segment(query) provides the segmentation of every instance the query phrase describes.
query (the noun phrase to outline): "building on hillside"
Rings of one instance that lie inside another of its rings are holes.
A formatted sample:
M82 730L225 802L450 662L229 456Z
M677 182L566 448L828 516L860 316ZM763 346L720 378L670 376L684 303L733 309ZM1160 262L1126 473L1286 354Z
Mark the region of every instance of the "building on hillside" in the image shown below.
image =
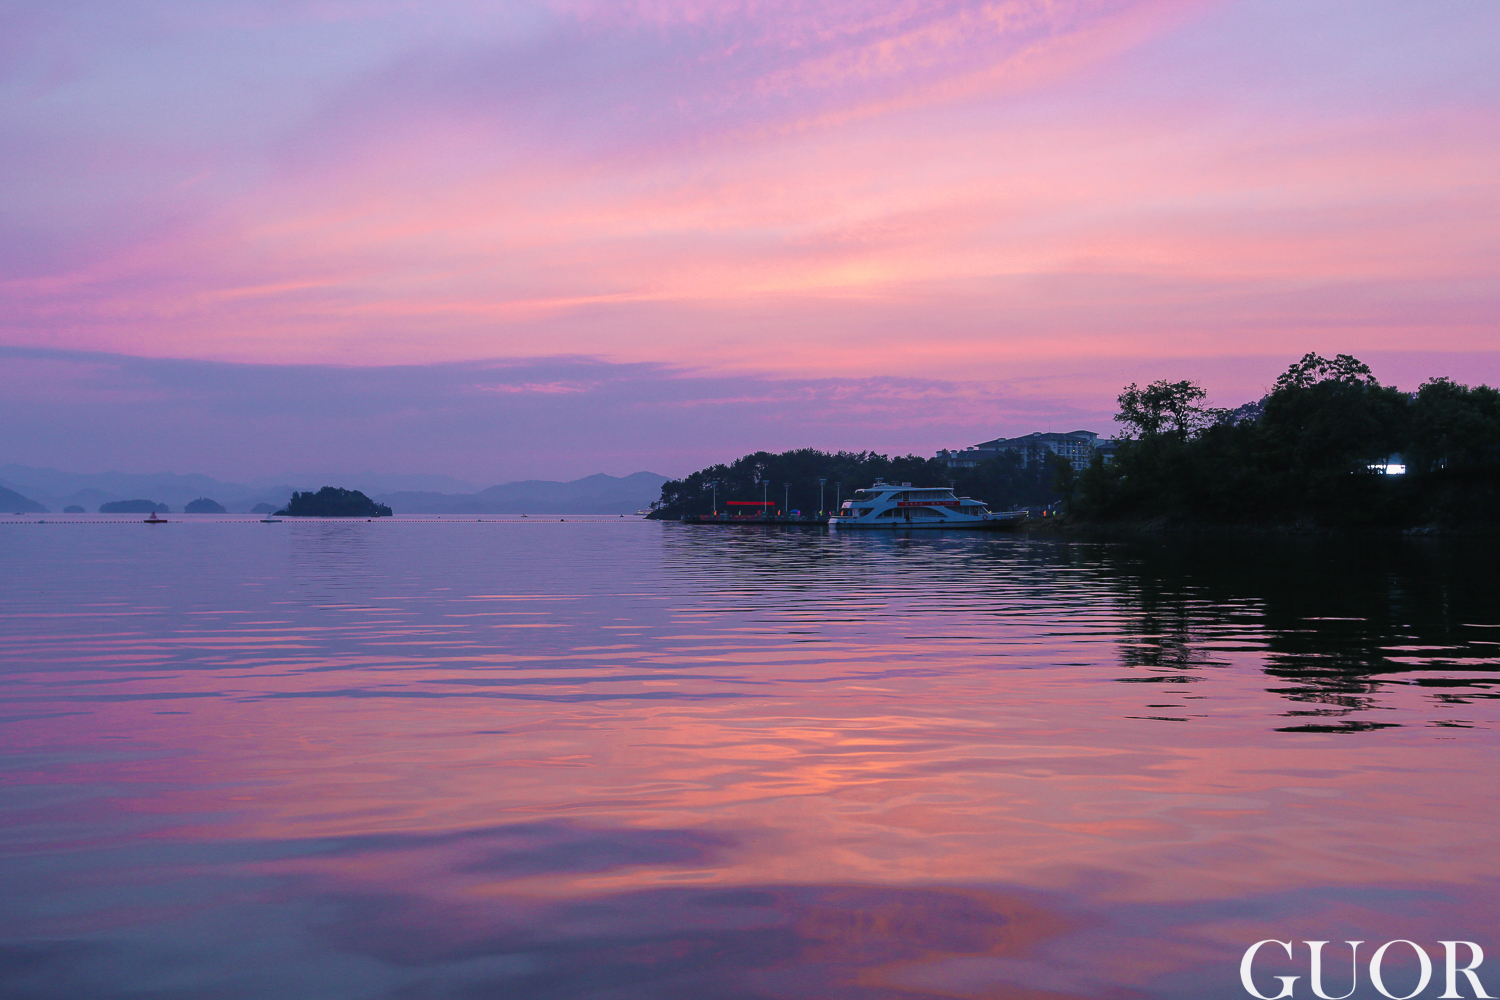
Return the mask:
M962 450L941 450L936 457L952 468L972 468L986 460L1007 453L1016 454L1022 467L1046 462L1049 454L1065 459L1077 470L1088 466L1096 450L1100 448L1099 435L1093 432L1079 430L1065 433L1051 432L1037 432L1021 437L987 441Z

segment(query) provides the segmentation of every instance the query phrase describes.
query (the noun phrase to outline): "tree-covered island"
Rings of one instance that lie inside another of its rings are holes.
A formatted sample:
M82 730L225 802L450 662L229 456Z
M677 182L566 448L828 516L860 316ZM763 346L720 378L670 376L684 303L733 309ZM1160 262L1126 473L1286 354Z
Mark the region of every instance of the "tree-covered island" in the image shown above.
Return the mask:
M665 483L651 516L662 520L724 508L728 500L770 501L778 508L807 511L836 509L838 501L879 478L922 486L951 485L961 494L987 502L993 509L1061 504L1074 524L1214 525L1243 527L1456 528L1500 526L1500 390L1435 377L1411 393L1378 383L1368 366L1347 354L1327 359L1310 353L1286 369L1263 399L1230 410L1208 407L1204 390L1192 380L1126 386L1115 419L1123 428L1108 457L1099 451L1081 468L1055 455L1028 465L1015 453L1003 452L970 468L951 468L944 459L802 449L780 453L758 452Z
M319 491L294 492L286 508L275 512L275 516L344 517L387 517L393 515L390 507L373 501L360 491L324 486Z

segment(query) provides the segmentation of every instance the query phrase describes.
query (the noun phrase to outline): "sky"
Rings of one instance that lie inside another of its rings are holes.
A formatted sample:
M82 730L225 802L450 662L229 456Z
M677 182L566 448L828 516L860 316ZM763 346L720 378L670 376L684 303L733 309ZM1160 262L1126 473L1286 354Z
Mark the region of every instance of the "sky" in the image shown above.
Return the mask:
M923 453L1032 430L1110 429L1115 396L1124 383L1193 377L1223 406L1255 398L1301 353L1353 353L1403 389L1435 375L1500 383L1500 4L1195 0L719 0L420 0L191 0L0 3L0 418L10 427L0 460L83 471L175 469L241 480L289 469L350 465L489 481L653 470L672 476L758 448L823 447Z

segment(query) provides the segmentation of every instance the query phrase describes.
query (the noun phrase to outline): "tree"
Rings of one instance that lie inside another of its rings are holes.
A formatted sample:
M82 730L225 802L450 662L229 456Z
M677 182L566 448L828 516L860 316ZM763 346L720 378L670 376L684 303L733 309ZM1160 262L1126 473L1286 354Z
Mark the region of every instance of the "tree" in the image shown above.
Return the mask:
M1370 368L1350 355L1339 354L1331 361L1309 351L1300 361L1293 364L1277 379L1273 393L1289 389L1308 388L1318 384L1330 382L1354 386L1379 386Z
M1174 382L1159 379L1143 389L1133 382L1118 397L1120 411L1113 419L1134 429L1142 437L1151 437L1166 432L1184 438L1208 422L1207 412L1199 403L1207 394L1198 384L1189 380Z
M1365 364L1348 355L1338 355L1332 362L1311 352L1282 373L1266 401L1260 422L1279 467L1300 482L1358 471L1403 448L1409 422L1409 401L1407 395L1391 387L1381 386Z
M1138 439L1121 443L1111 464L1096 460L1078 476L1071 512L1101 519L1158 519L1237 524L1315 523L1349 527L1494 524L1500 516L1500 391L1486 386L1469 387L1434 378L1413 394L1380 384L1367 365L1346 354L1330 360L1310 352L1288 367L1262 402L1230 411L1213 411L1214 422L1192 429L1197 398L1191 383L1154 383L1144 389L1132 384L1121 395L1121 421L1142 432ZM1406 457L1406 475L1381 475L1385 458L1399 452Z
M1500 464L1500 391L1483 385L1471 388L1444 378L1434 378L1422 384L1414 397L1409 465L1415 471L1427 472L1447 468L1460 469Z
M1076 480L1074 467L1070 460L1056 455L1048 455L1053 471L1052 486L1061 496L1064 502L1071 506L1074 494Z

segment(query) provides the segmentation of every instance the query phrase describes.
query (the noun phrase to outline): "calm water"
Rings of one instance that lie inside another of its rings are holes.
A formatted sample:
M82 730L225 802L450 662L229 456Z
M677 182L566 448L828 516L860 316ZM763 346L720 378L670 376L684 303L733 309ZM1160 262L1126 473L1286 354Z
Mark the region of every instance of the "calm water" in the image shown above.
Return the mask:
M1441 966L1440 939L1465 938L1489 947L1486 986L1500 996L1496 739L1500 612L1494 545L1426 540L1091 541L700 528L622 518L467 522L0 523L0 735L6 749L0 787L0 998L640 998L1240 998L1239 954L1258 938L1423 942ZM1326 991L1348 989L1348 950L1337 944ZM1259 978L1307 972L1267 952ZM1389 964L1391 993L1409 992L1416 972Z

